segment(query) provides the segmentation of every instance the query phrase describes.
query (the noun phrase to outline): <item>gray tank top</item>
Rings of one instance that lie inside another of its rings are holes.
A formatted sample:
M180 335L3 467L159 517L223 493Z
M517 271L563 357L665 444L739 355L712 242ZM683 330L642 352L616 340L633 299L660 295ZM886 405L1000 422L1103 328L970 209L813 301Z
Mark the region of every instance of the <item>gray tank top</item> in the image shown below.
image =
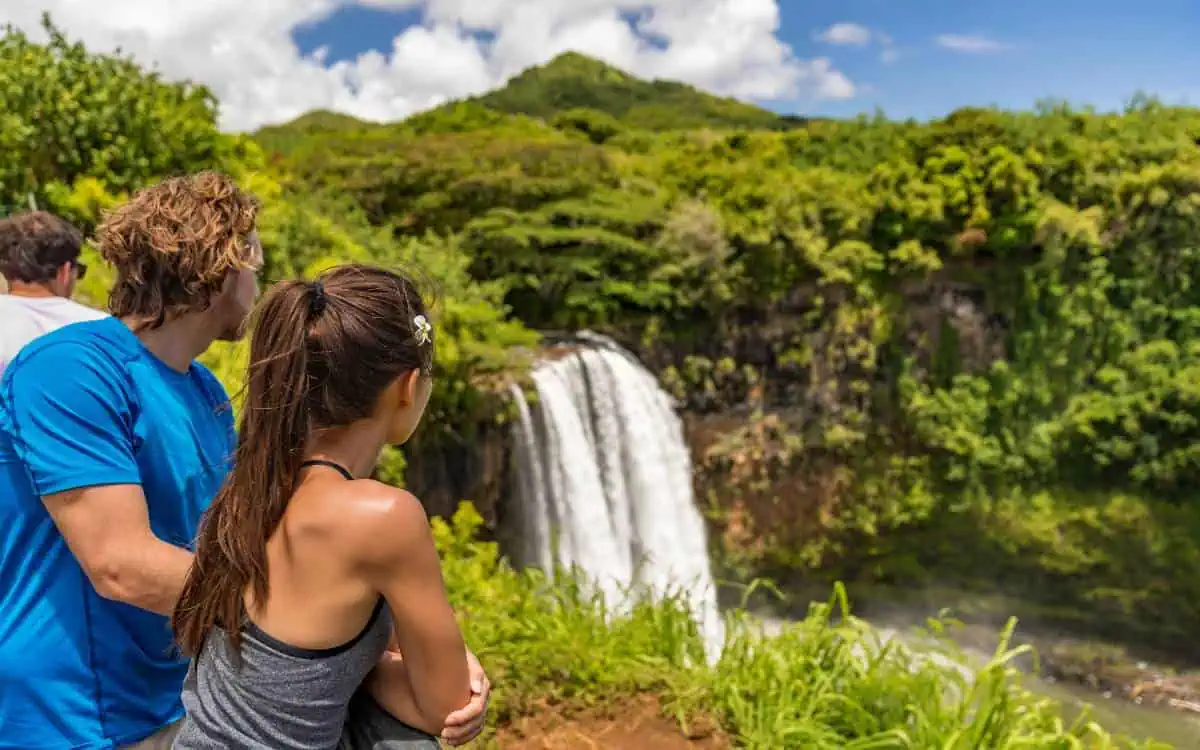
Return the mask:
M438 747L433 737L401 723L384 713L365 694L356 696L363 681L381 658L390 637L392 618L382 596L360 635L338 647L317 650L299 648L275 639L249 621L244 626L239 664L226 632L213 628L189 669L181 695L187 714L173 750L269 749L274 750L332 750L364 744L351 736L366 736L371 747ZM367 726L354 728L355 721Z
M277 748L281 750L335 750L341 738L352 698L386 649L392 621L381 599L365 629L355 639L339 647L321 650L301 649L276 640L250 623L243 628L240 664L236 660L227 633L218 629L211 631L198 657L192 662L181 694L187 716L173 747L177 750L223 750L227 748Z

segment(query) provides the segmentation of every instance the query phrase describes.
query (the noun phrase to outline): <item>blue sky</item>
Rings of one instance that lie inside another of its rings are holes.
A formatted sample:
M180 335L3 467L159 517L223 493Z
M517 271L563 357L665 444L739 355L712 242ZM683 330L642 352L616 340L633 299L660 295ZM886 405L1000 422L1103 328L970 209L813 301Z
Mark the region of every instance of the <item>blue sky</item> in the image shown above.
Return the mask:
M856 85L855 97L840 101L806 96L763 103L779 111L821 115L848 116L881 108L891 117L937 117L964 105L994 105L1028 109L1040 98L1052 97L1104 109L1118 109L1138 90L1156 94L1168 101L1200 105L1200 0L1012 0L996 1L905 0L780 0L781 27L777 35L800 59L826 57ZM417 10L395 12L350 5L321 20L294 28L290 34L303 55L321 46L329 47L327 61L352 60L369 49L389 54L394 37L423 20ZM869 31L870 40L864 45L832 44L818 39L821 32L838 23L859 25ZM938 44L942 35L959 36L958 51ZM989 48L984 51L963 51L962 45Z
M846 0L838 3L813 3L784 0L782 34L802 55L815 48L808 38L812 28L850 19L891 35L900 57L891 64L882 64L874 48L822 48L851 79L871 89L859 100L824 106L834 115L855 112L862 104L877 105L894 116L934 117L966 104L996 104L1003 107L1028 108L1041 97L1055 97L1104 109L1119 108L1139 88L1172 101L1186 97L1200 106L1200 0L980 0L957 2L942 0ZM1006 47L988 54L970 54L939 48L934 40L941 34L981 35Z

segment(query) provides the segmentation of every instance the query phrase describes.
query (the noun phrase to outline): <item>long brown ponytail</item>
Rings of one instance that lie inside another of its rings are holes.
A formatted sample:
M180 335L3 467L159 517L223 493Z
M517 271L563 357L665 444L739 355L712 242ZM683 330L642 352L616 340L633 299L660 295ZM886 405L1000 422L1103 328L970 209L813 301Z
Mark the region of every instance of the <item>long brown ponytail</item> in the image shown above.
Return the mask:
M412 281L392 271L358 264L333 268L314 282L284 281L269 290L258 308L251 341L251 363L233 468L205 516L196 544L195 558L171 621L176 639L186 655L196 655L212 627L223 627L237 648L245 612L244 597L248 588L254 601L264 602L268 594L266 543L277 528L295 490L312 430L349 424L372 414L380 394L396 377L414 369L431 370L433 345L426 331L417 330L416 319L427 311Z

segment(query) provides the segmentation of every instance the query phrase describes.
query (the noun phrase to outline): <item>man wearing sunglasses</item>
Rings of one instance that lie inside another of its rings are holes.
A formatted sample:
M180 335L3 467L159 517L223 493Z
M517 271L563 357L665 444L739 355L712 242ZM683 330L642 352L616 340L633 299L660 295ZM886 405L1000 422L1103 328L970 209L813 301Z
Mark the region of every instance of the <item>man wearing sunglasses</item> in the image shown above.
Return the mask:
M0 273L8 281L8 294L0 294L0 375L22 347L35 338L71 323L104 318L105 314L71 300L76 284L86 274L86 266L78 260L83 246L81 233L66 221L48 212L36 211L19 214L0 221Z

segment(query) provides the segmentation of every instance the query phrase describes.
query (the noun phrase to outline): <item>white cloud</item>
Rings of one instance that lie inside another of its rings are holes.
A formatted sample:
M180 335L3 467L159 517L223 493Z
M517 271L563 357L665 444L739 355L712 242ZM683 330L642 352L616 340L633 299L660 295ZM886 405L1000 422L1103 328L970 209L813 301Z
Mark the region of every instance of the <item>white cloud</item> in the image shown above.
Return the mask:
M941 47L952 51L970 54L985 54L997 52L1007 49L1007 45L982 35L972 34L943 34L936 37L936 43Z
M806 75L809 82L815 87L817 97L822 99L839 100L851 99L858 93L856 85L846 76L832 67L831 62L826 58L818 58L810 62Z
M841 22L834 24L818 35L818 39L832 45L847 46L865 46L871 41L872 33L869 29L859 24L848 22Z
M893 38L888 34L880 32L876 36L881 47L880 60L885 64L891 64L900 59L901 53L895 46Z
M454 98L479 93L500 85L518 71L569 50L594 55L640 76L678 79L718 93L751 99L848 98L855 94L854 84L825 58L802 60L778 36L779 0L362 0L362 4L391 9L419 9L425 21L398 34L391 49L367 52L352 60L326 65L324 49L303 57L290 37L295 27L320 21L350 0L177 0L173 5L156 0L44 0L38 3L0 3L0 23L10 22L39 38L39 14L49 10L57 26L95 50L109 51L118 46L144 64L154 64L166 77L191 79L209 85L220 99L222 127L238 131L289 119L314 108L326 108L373 120L395 120Z
M850 47L866 47L870 45L876 45L879 50L879 59L885 64L895 63L900 57L900 52L896 49L894 41L890 35L880 30L874 30L853 22L840 22L834 24L814 36L816 40L830 45Z

